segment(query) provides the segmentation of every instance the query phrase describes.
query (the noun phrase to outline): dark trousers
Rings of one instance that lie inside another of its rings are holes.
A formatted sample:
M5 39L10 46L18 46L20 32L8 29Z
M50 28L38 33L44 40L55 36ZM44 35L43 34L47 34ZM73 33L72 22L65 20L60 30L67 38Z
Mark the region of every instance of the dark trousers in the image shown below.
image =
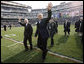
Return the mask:
M53 39L55 32L50 32L51 44L52 45L54 45L54 40Z
M56 33L58 33L58 28L56 28Z
M48 38L43 38L40 36L38 36L38 39L37 44L38 48L40 48L41 49L43 53L42 54L42 59L45 59L47 52L47 42Z
M51 45L54 45L53 36L51 39Z
M6 28L4 28L4 31L6 31Z
M78 28L76 28L75 32L79 32L80 30L79 26Z
M53 41L54 34L52 34L51 37L51 45L54 45L54 39Z
M11 27L10 28L11 30Z
M28 40L30 45L30 49L32 49L32 37L30 37L24 36L24 41L23 42L26 50L27 48L28 50L27 44L27 40Z

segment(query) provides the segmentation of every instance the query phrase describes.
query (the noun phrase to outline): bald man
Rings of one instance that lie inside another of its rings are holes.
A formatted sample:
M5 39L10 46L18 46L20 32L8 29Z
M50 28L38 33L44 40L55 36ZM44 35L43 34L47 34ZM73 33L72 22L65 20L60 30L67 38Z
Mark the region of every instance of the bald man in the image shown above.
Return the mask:
M21 18L19 18L19 22L23 27L24 25L25 30L24 31L24 41L23 42L25 47L25 51L29 50L28 49L27 42L28 39L30 46L30 50L32 50L32 35L33 31L32 27L29 23L28 19L25 18L24 20L24 24L22 23L21 22Z
M43 53L42 54L42 59L45 60L48 49L47 51L47 42L49 35L47 29L47 24L51 18L52 11L51 13L52 4L50 2L48 5L48 9L47 7L48 11L48 17L47 18L43 18L43 14L41 13L40 12L37 16L39 21L38 21L37 25L37 29L35 35L36 38L38 34L38 36L37 47L41 49Z

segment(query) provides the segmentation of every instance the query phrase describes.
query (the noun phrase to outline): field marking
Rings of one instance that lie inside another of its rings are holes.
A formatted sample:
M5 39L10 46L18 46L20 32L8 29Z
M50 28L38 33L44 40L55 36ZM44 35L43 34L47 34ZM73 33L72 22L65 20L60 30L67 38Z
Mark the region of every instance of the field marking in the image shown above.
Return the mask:
M3 36L9 37L10 37L10 36L6 34L6 35Z
M4 36L8 37L15 36L17 35L15 34L5 34Z
M19 43L15 43L6 47L10 47L15 45Z
M73 58L72 58L62 55L55 53L54 53L50 51L48 51L48 53L54 56L58 57L72 61L76 63L82 63L84 62ZM19 42L13 39L5 37L2 38L4 38L12 41L15 42L23 44L22 42ZM40 49L38 47L34 47L35 49L39 51ZM29 44L28 46L30 46Z

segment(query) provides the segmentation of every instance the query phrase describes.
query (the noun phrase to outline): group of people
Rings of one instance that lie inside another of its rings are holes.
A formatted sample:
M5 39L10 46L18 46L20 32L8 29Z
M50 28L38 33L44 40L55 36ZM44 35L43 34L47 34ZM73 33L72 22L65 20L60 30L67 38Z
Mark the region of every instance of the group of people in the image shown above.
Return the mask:
M76 31L81 38L82 43L83 41L83 18L81 16L78 22L77 20L75 23L75 29L76 27L75 31L75 33Z
M50 36L51 40L51 46L55 45L54 44L54 39L53 41L54 34L58 33L58 22L54 20L52 16L51 17L52 13L51 9L52 7L52 3L49 3L47 8L48 12L48 17L47 18L43 18L43 14L41 13L40 13L37 15L38 19L36 32L35 35L35 39L38 35L37 43L37 47L41 49L42 51L42 59L45 60L48 49L47 48L47 41ZM23 27L24 25L24 39L23 44L24 42L25 51L28 51L29 49L27 45L27 39L29 42L30 46L30 50L34 49L33 48L32 39L33 29L30 23L29 24L29 20L25 18L24 21L24 23L21 22L21 18L20 17L18 21L20 25L21 24ZM70 24L72 23L68 22L68 21L67 19L64 23L64 32L66 36L68 31L68 35L70 35ZM81 31L83 34L83 30L82 32L83 28L83 24L82 22L80 27L80 21L77 21L75 24L76 31L75 29L76 33L77 32ZM4 29L6 32L6 25L4 25ZM11 30L11 25L9 26L10 28Z
M49 35L47 28L47 24L48 24L51 18L52 13L51 9L52 7L52 3L49 3L47 8L48 12L48 17L47 18L43 18L43 14L41 13L40 12L37 16L39 21L37 23L37 27L35 35L36 38L38 35L37 46L37 47L41 49L42 51L42 59L45 60L48 49L47 48L47 42ZM32 41L32 35L33 31L32 27L29 23L28 19L24 19L24 23L21 22L21 18L19 18L19 23L23 26L25 27L24 34L24 41L23 42L25 47L25 51L29 50L28 49L27 44L27 39L29 42L30 46L30 50L34 49L33 48Z
M54 44L54 39L53 41L54 34L58 33L58 25L57 21L54 20L52 16L51 18L52 13L51 9L52 7L52 3L49 3L47 8L48 12L48 17L47 18L43 18L43 14L41 13L40 13L37 15L38 19L36 33L35 32L35 37L39 36L38 37L37 43L37 47L41 49L42 51L42 59L45 60L48 49L47 48L47 41L50 36L51 40L51 46L55 45ZM33 29L31 25L30 23L29 25L29 20L25 18L24 21L24 23L21 22L21 18L19 18L19 24L20 24L25 27L24 34L24 41L23 42L25 47L25 51L29 50L28 49L27 42L28 39L30 46L30 50L34 49L33 48L32 41L32 37ZM68 31L68 35L70 35L70 24L72 23L68 22L68 21L67 19L64 23L64 31L66 36ZM77 29L78 29L77 26L76 24L77 24L80 24L78 23L77 23L74 25L76 26L77 30L76 28L76 31L79 31ZM81 27L83 27L82 25Z
M5 31L6 31L6 27L8 26L4 25L3 24L4 30ZM8 27L11 29L12 26L11 25L10 23Z

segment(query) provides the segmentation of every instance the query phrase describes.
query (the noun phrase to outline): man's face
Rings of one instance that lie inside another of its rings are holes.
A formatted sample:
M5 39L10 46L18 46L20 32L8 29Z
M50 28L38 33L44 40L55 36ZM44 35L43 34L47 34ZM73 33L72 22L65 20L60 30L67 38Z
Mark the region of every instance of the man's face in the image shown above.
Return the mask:
M24 22L27 23L28 23L28 19L24 19Z
M42 20L40 19L43 19L43 15L42 14L38 14L37 18L38 16L38 19Z

